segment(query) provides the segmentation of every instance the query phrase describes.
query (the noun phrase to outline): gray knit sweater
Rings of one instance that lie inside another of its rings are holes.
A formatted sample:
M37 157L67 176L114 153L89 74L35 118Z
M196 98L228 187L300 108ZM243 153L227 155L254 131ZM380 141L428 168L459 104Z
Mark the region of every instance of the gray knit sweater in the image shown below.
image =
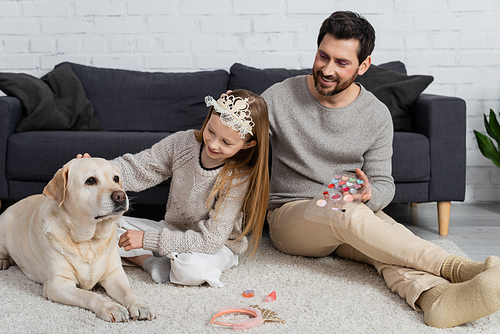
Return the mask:
M268 209L274 209L290 201L313 198L321 188L322 185L333 177L335 171L354 172L358 167L368 176L372 178L372 188L373 196L366 205L374 211L380 210L389 204L394 195L395 187L391 172L393 129L392 119L388 109L371 93L361 86L360 94L350 105L339 108L328 108L318 102L309 90L307 83L307 75L290 78L267 89L262 95L269 109L272 154L271 193Z
M247 183L231 187L231 191L226 197L226 202L215 216L216 209L220 202L212 200L207 209L207 200L222 167L212 170L202 168L199 158L202 144L196 140L194 130L188 130L170 135L148 149L136 154L126 154L111 161L120 168L123 180L124 190L138 192L154 186L170 178L171 182L165 217L166 228L161 231L149 230L145 232L143 243L143 249L156 251L163 255L173 252L183 253L190 251L208 254L215 254L224 244L236 254L241 254L248 248L248 241L245 237L235 242L226 242L234 240L241 235L242 227L242 207L247 188Z

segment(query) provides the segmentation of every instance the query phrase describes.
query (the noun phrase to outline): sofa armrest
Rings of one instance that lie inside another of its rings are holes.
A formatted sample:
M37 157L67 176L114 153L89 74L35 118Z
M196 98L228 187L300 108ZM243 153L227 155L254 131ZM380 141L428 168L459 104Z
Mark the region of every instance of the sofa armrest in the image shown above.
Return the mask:
M431 168L431 179L429 185L429 202L452 201L461 201L465 200L466 176L466 102L461 98L427 94L423 94L416 100L413 121L413 131L423 134L429 139Z
M9 136L15 132L15 127L22 117L23 111L21 103L17 98L5 96L1 96L0 99L0 200L9 198L6 174L7 154L7 144Z

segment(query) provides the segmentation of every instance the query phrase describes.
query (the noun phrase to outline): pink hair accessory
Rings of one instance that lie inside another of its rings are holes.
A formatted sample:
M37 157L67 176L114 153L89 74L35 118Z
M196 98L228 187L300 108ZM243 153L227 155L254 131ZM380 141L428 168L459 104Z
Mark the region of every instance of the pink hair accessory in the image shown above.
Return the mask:
M261 310L256 308L248 307L236 307L238 308L230 307L225 307L220 309L216 315L211 319L211 324L233 327L234 330L242 330L251 328L256 327L262 325L264 321ZM214 320L220 316L229 313L240 313L247 314L255 316L254 317L244 321L237 323L226 323Z

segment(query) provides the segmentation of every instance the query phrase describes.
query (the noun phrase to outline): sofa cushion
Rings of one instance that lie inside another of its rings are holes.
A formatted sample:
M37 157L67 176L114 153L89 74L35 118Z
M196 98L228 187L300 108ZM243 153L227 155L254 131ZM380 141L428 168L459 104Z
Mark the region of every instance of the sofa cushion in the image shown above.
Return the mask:
M430 146L429 139L425 136L421 134L408 132L395 132L394 135L393 146L392 169L392 175L396 183L409 183L426 182L430 181L430 153L429 148Z
M229 90L244 89L248 90L256 94L261 94L268 88L274 84L282 81L290 77L301 75L306 75L311 73L311 69L291 69L279 68L261 69L255 68L238 63L236 63L231 66L228 87Z
M49 181L58 169L71 159L75 158L78 153L88 153L92 156L112 159L126 153L136 153L150 147L171 133L162 132L93 132L81 131L77 132L69 131L35 131L12 134L9 139L7 152L7 179L11 180L34 181Z
M274 84L282 81L290 77L301 75L307 75L312 73L310 69L295 69L277 68L261 69L248 66L238 63L234 63L230 69L230 74L228 86L228 89L232 90L241 89L246 89L260 95L268 88ZM380 67L406 74L406 69L403 63L399 61L394 61L378 65L381 66Z
M372 65L363 76L358 76L356 81L361 83L366 89L370 91L380 100L387 105L392 115L395 131L411 131L412 126L411 121L411 116L414 102L420 94L433 80L432 76L419 75L409 76L406 75L406 68L400 60L377 65ZM264 92L268 87L289 77L300 75L306 75L311 73L311 69L298 69L292 70L280 68L268 69L259 69L236 63L231 68L228 88L233 90L240 88L246 89L258 94Z
M93 104L96 116L106 131L140 131L173 132L190 129L197 129L201 127L206 117L208 110L204 102L204 96L209 95L216 97L227 90L229 75L226 70L206 71L187 73L148 72L101 68L69 63L74 72L81 82L88 98Z

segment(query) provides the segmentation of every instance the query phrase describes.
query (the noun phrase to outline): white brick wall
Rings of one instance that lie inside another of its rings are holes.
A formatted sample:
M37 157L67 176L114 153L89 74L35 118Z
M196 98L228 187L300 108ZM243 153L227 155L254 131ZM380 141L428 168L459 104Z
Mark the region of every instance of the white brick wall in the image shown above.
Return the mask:
M467 155L467 202L500 201L500 170L479 153L472 129L483 130L482 115L492 109L500 112L500 2L496 0L423 0L419 1L373 0L211 0L112 0L96 1L74 0L0 0L0 71L28 73L37 76L43 75L61 61L70 61L95 66L154 71L188 72L197 70L228 69L235 61L257 67L279 67L300 68L311 67L316 46L316 35L322 21L332 12L339 9L356 11L364 15L375 27L377 34L376 48L373 56L374 64L397 60L405 62L409 74L431 74L435 79L426 92L460 97L466 100L468 110Z

